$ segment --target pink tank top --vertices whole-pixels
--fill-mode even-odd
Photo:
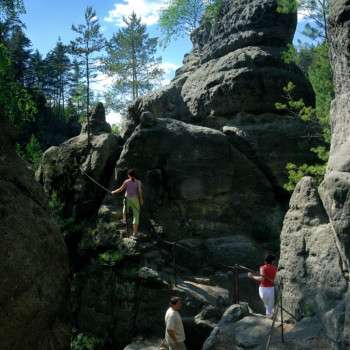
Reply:
[[[132,197],[138,197],[138,189],[139,185],[138,180],[135,179],[134,181],[130,180],[127,180],[126,185],[126,192],[125,196],[129,198]]]

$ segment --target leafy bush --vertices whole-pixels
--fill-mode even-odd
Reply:
[[[109,266],[113,266],[120,262],[124,259],[125,256],[124,256],[123,252],[114,250],[110,250],[103,253],[99,254],[98,258],[98,262],[102,265]]]
[[[104,345],[104,340],[101,339],[94,336],[86,335],[82,333],[80,333],[73,337],[73,338],[71,342],[71,350],[95,350],[102,349],[103,343]]]

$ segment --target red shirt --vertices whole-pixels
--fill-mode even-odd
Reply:
[[[273,282],[275,279],[277,271],[277,267],[271,264],[265,264],[260,267],[260,274],[261,274],[263,278],[259,285],[262,287],[272,287],[274,286],[274,282]],[[266,276],[266,278],[263,277]]]

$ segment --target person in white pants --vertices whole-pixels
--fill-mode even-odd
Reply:
[[[260,268],[260,275],[255,275],[249,271],[248,277],[260,283],[259,290],[259,295],[264,304],[266,311],[266,316],[272,319],[273,315],[273,311],[275,299],[275,293],[274,282],[276,277],[277,271],[277,267],[272,264],[275,260],[275,256],[271,255],[267,255],[265,259],[265,263]]]

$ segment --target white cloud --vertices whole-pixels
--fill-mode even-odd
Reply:
[[[99,93],[103,93],[107,91],[113,84],[114,82],[114,78],[103,73],[99,73],[92,83],[91,84],[91,89],[95,91],[93,92]]]
[[[106,121],[111,125],[115,124],[120,125],[122,120],[122,115],[119,113],[114,111],[110,111],[112,112],[107,113],[106,117]]]
[[[304,10],[305,11],[301,10],[299,11],[298,12],[298,22],[305,20],[305,19],[308,15],[308,12]]]
[[[108,16],[104,18],[105,21],[114,23],[118,26],[122,27],[126,25],[121,18],[129,16],[133,12],[142,17],[142,22],[147,25],[152,25],[157,23],[159,18],[159,12],[162,7],[166,4],[166,0],[122,0],[122,3],[116,3],[113,9],[108,12]]]
[[[179,66],[179,65],[174,63],[168,62],[162,62],[160,66],[161,66],[161,68],[165,73],[166,74],[174,73],[177,68],[178,70]]]
[[[160,65],[164,73],[165,73],[161,82],[161,85],[164,86],[170,83],[170,81],[174,78],[176,69],[180,68],[179,67],[179,65],[171,62],[164,62]]]

